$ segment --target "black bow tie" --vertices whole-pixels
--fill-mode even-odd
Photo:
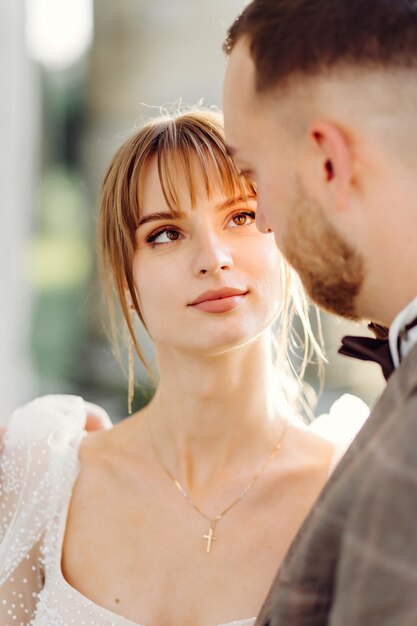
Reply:
[[[340,354],[366,361],[372,361],[376,362],[381,366],[385,379],[389,378],[395,368],[390,349],[388,338],[389,329],[374,323],[370,323],[368,327],[375,335],[376,338],[367,337],[347,336],[342,338],[342,346],[338,351]],[[400,356],[401,354],[400,340],[407,336],[408,331],[415,326],[417,326],[417,318],[408,324],[400,331],[398,339],[398,350]]]

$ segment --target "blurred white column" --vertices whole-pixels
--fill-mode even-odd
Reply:
[[[0,322],[0,423],[4,423],[16,405],[26,400],[30,394],[30,363],[28,342],[31,298],[27,265],[29,257],[31,212],[34,203],[33,192],[33,172],[36,118],[38,109],[33,88],[33,74],[27,57],[25,43],[25,6],[23,0],[2,0],[0,4],[0,83],[1,87],[0,110]]]

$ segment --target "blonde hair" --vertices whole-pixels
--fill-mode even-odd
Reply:
[[[112,160],[103,181],[98,226],[98,244],[101,273],[106,299],[109,306],[110,334],[116,350],[119,344],[116,305],[118,301],[126,327],[139,358],[150,372],[149,366],[139,344],[130,312],[131,307],[145,326],[133,278],[132,268],[135,249],[135,234],[141,213],[141,193],[151,157],[156,157],[160,183],[167,203],[174,215],[178,212],[178,179],[186,180],[192,205],[196,202],[196,181],[202,179],[209,197],[213,188],[219,188],[227,195],[232,197],[238,193],[244,197],[256,195],[256,187],[252,182],[240,174],[233,160],[227,153],[224,136],[222,116],[217,111],[198,108],[184,111],[173,115],[162,115],[148,122],[131,136],[117,151]],[[322,356],[321,348],[312,331],[308,315],[308,303],[297,276],[284,260],[282,260],[283,303],[280,318],[280,330],[275,357],[280,361],[287,358],[295,340],[291,335],[294,315],[300,316],[304,332],[304,353],[300,373],[293,371],[299,382],[307,365],[314,353]]]

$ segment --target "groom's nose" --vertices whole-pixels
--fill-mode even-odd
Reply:
[[[266,219],[262,211],[259,210],[259,205],[256,214],[256,225],[259,231],[263,233],[271,233],[272,229]]]

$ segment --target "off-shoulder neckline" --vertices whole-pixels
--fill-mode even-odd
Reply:
[[[77,457],[77,469],[74,473],[73,480],[69,487],[62,509],[59,521],[56,548],[56,557],[54,561],[55,574],[57,578],[58,583],[64,586],[67,591],[87,604],[91,609],[100,614],[107,617],[113,626],[145,626],[132,621],[96,603],[82,593],[74,587],[66,580],[62,570],[62,561],[63,543],[67,524],[68,514],[72,496],[73,486],[78,475],[80,467],[79,452],[79,448],[83,438],[88,434],[84,430],[77,438],[73,445],[74,451]],[[230,622],[214,625],[217,626],[232,626],[236,625],[245,626],[251,626],[257,618],[255,616],[250,618],[238,619]]]

